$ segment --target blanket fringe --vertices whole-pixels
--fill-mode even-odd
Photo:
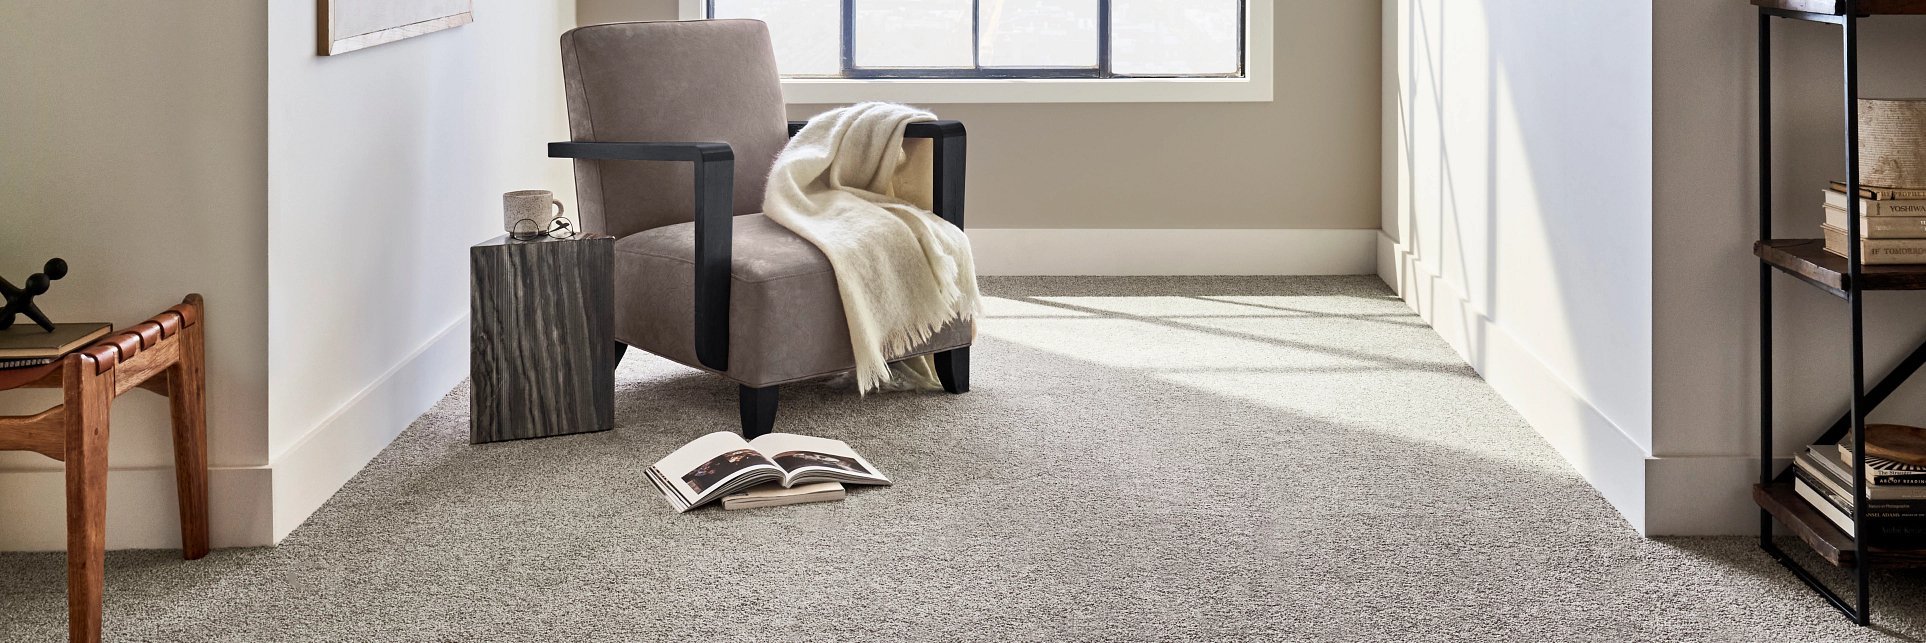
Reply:
[[[958,290],[946,304],[951,312],[944,319],[921,323],[896,333],[885,339],[884,356],[902,355],[927,342],[945,327],[957,323],[974,321],[978,314],[978,300],[964,297]],[[859,395],[865,395],[872,390],[890,387],[896,374],[889,368],[886,360],[884,368],[872,370],[859,368],[856,381]],[[968,305],[958,306],[959,302]]]

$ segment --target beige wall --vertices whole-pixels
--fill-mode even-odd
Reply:
[[[970,225],[983,228],[1379,228],[1379,6],[1375,2],[1277,0],[1275,100],[1268,103],[1054,104],[960,104],[927,106],[942,116],[964,121],[971,131]],[[676,0],[577,0],[580,24],[676,18]],[[824,110],[826,106],[792,105],[791,116],[800,119]]]
[[[248,491],[266,480],[248,474],[267,462],[266,354],[267,218],[266,7],[252,0],[194,2],[9,0],[0,15],[0,217],[0,274],[17,283],[53,256],[67,259],[72,270],[41,302],[57,321],[109,321],[123,326],[144,319],[195,291],[206,295],[210,458],[219,475],[212,491],[216,541],[231,541],[247,530],[259,531],[265,496]],[[164,399],[133,390],[114,405],[109,456],[109,546],[171,546],[175,543],[171,457]],[[63,508],[60,463],[34,454],[0,453],[0,549],[54,549],[62,546]],[[51,391],[0,393],[0,415],[39,410],[58,401]]]
[[[1655,0],[1655,170],[1654,247],[1655,347],[1653,455],[1658,463],[1682,462],[1651,481],[1654,521],[1671,525],[1667,533],[1746,533],[1757,527],[1748,484],[1756,478],[1758,407],[1757,263],[1750,250],[1757,233],[1755,11],[1741,2]],[[1830,26],[1775,20],[1775,232],[1785,238],[1816,238],[1821,217],[1820,195],[1830,181],[1845,178],[1838,29]],[[1775,276],[1776,453],[1786,459],[1813,440],[1846,409],[1849,317],[1845,302],[1788,277]],[[1926,42],[1918,38],[1926,18],[1881,17],[1861,23],[1862,97],[1914,97],[1926,94],[1916,61],[1926,56]],[[1871,293],[1866,304],[1868,380],[1875,380],[1926,337],[1918,321],[1926,314],[1926,301],[1905,294]],[[1919,424],[1926,415],[1926,389],[1917,377],[1872,414],[1873,421]]]
[[[579,24],[584,25],[629,21],[674,20],[678,17],[678,0],[577,0],[577,19]]]
[[[132,323],[197,290],[207,296],[214,545],[269,545],[295,527],[390,440],[467,373],[467,245],[501,234],[500,192],[541,186],[571,196],[568,163],[547,159],[543,145],[566,136],[556,38],[575,23],[573,0],[477,0],[475,24],[332,57],[315,57],[315,5],[311,0],[158,3],[134,0],[58,1],[8,3],[0,33],[0,190],[9,204],[0,208],[0,274],[22,279],[49,256],[65,256],[74,270],[44,303],[60,319]],[[177,545],[165,402],[156,396],[133,391],[113,408],[108,545],[118,549]],[[58,463],[30,454],[0,454],[0,550],[62,547],[61,475]],[[56,398],[8,394],[0,413],[38,411]]]

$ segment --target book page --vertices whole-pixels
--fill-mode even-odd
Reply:
[[[732,432],[718,432],[703,436],[678,449],[653,466],[665,483],[689,505],[699,505],[704,497],[727,488],[739,478],[760,471],[781,470],[766,457],[753,448],[737,434]]]
[[[842,441],[832,439],[781,433],[772,433],[757,438],[748,443],[787,473],[786,481],[792,484],[797,481],[830,480],[868,484],[890,484],[889,480],[873,465]]]

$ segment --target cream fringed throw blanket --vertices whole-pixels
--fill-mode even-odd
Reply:
[[[855,380],[861,393],[880,388],[939,388],[930,356],[923,356],[891,365],[887,358],[905,353],[953,321],[974,319],[981,304],[969,242],[961,230],[930,212],[932,202],[930,144],[914,140],[906,150],[904,132],[909,123],[936,120],[933,114],[902,105],[866,103],[830,111],[811,120],[779,155],[769,178],[764,204],[766,216],[813,243],[826,254],[833,268],[849,325],[856,365]]]

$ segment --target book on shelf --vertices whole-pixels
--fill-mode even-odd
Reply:
[[[32,323],[17,322],[10,327],[0,331],[0,368],[15,368],[48,364],[73,351],[88,345],[110,331],[113,326],[105,323],[56,323],[54,331],[49,332]]]
[[[1926,486],[1926,467],[1902,463],[1875,456],[1868,455],[1865,460],[1869,485],[1892,486]],[[1843,466],[1849,468],[1854,460],[1851,443],[1849,441],[1833,447],[1836,461],[1841,462]]]
[[[1881,201],[1896,200],[1926,200],[1926,189],[1912,189],[1862,185],[1860,187],[1860,194],[1863,199],[1869,199]],[[1846,191],[1848,186],[1843,181],[1833,181],[1830,189],[1843,195]]]
[[[1794,477],[1795,491],[1817,511],[1848,534],[1854,533],[1854,516],[1859,516],[1850,478],[1843,477],[1847,470],[1830,451],[1838,448],[1813,447],[1795,456]],[[1863,516],[1867,521],[1866,533],[1889,544],[1902,543],[1909,545],[1926,541],[1926,499],[1884,499],[1870,498]],[[1868,496],[1875,494],[1879,490],[1869,485]]]
[[[685,512],[734,494],[770,484],[789,489],[820,482],[834,482],[846,484],[888,485],[892,484],[879,470],[842,441],[784,433],[771,433],[747,441],[734,432],[717,432],[695,439],[648,468],[645,474],[678,512]]]
[[[723,497],[721,503],[724,510],[740,510],[842,500],[846,497],[845,487],[839,482],[820,482],[787,487],[772,483]]]
[[[1854,521],[1850,507],[1849,496],[1840,496],[1822,491],[1801,477],[1795,480],[1794,486],[1797,494],[1842,531],[1849,535],[1854,533]],[[1886,519],[1869,516],[1866,528],[1869,543],[1902,544],[1911,546],[1926,540],[1926,520],[1912,520]]]
[[[1837,447],[1810,447],[1806,452],[1795,455],[1795,467],[1800,474],[1811,475],[1813,481],[1844,496],[1851,496],[1852,479],[1847,465],[1840,462],[1837,456]],[[1867,490],[1870,511],[1885,514],[1916,514],[1926,519],[1926,487],[1901,485],[1897,486],[1873,484],[1869,478]]]
[[[1926,216],[1861,216],[1860,221],[1861,239],[1911,239],[1926,238]],[[1825,225],[1840,230],[1846,230],[1848,225],[1848,216],[1844,208],[1836,208],[1829,205],[1825,207]]]
[[[1861,198],[1860,204],[1862,216],[1873,217],[1900,216],[1926,216],[1926,198],[1899,200],[1894,199],[1878,200]],[[1841,190],[1826,190],[1824,204],[1829,207],[1844,210],[1849,210],[1847,194]]]
[[[1861,239],[1861,262],[1865,265],[1897,265],[1926,263],[1926,239]],[[1846,230],[1829,225],[1822,225],[1825,251],[1843,257],[1848,256],[1849,249]]]

